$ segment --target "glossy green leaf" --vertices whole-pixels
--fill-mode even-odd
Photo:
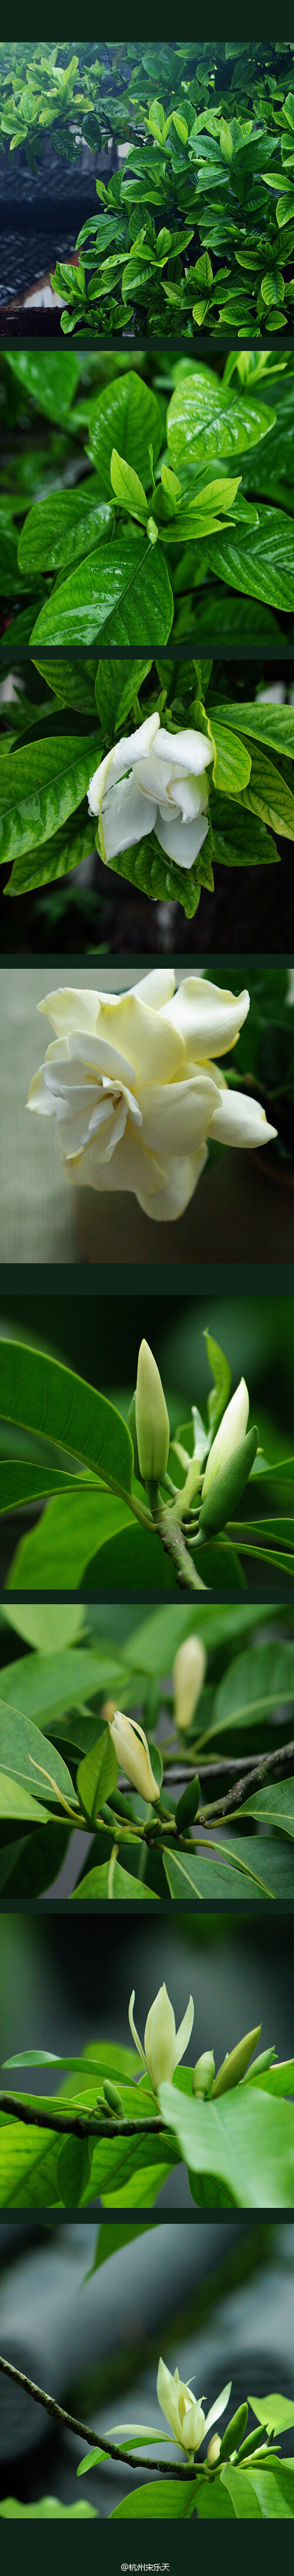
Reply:
[[[5,1421],[22,1426],[63,1447],[113,1484],[130,1490],[132,1474],[133,1451],[128,1428],[114,1407],[93,1388],[49,1355],[15,1341],[11,1343],[3,1338],[0,1344],[0,1412]],[[83,1494],[82,1513],[87,1499]]]
[[[251,757],[242,741],[232,733],[225,723],[216,718],[213,712],[209,729],[216,748],[216,755],[213,772],[215,786],[218,791],[233,796],[245,788],[250,777]]]
[[[26,748],[0,760],[0,861],[11,860],[49,839],[76,809],[85,795],[97,756],[97,735],[93,734],[87,737],[68,736],[46,739],[41,743],[30,743]]]
[[[207,1731],[209,1737],[239,1727],[243,1730],[271,1716],[273,1711],[294,1707],[294,1645],[287,1639],[283,1641],[261,1644],[257,1655],[254,1649],[240,1655],[229,1666],[219,1685],[214,1702],[212,1717]]]
[[[275,421],[275,412],[256,402],[231,392],[214,378],[209,385],[206,380],[206,370],[200,366],[196,372],[180,382],[172,396],[167,415],[167,437],[172,466],[176,468],[186,456],[198,463],[210,456],[236,455],[243,454],[269,432]]]
[[[286,837],[293,842],[294,824],[294,797],[282,771],[279,771],[259,748],[252,746],[251,774],[248,782],[243,790],[242,801],[248,811],[255,812],[281,836]]]
[[[75,1809],[78,1803],[69,1771],[61,1756],[49,1740],[44,1747],[40,1744],[39,1735],[32,1723],[2,1699],[0,1703],[0,1804],[1,1800],[1,1772],[11,1775],[15,1788],[19,1784],[33,1795],[34,1789],[39,1797],[46,1799],[46,1804],[61,1800]]]
[[[227,528],[213,539],[205,542],[206,563],[221,580],[232,584],[233,588],[289,613],[294,607],[294,539],[293,524],[285,510],[274,509],[270,511],[260,504],[258,526],[254,528]],[[240,639],[242,636],[242,609],[240,615]]]
[[[294,759],[294,709],[290,706],[280,706],[270,703],[244,703],[237,705],[223,699],[211,708],[211,723],[213,731],[215,717],[220,719],[221,723],[242,734],[249,735],[254,740]]]
[[[136,373],[128,373],[113,380],[98,396],[91,407],[89,443],[101,489],[107,498],[111,497],[110,463],[113,448],[117,449],[119,454],[130,467],[134,467],[144,486],[145,480],[150,478],[149,444],[153,446],[154,463],[158,459],[162,440],[161,417],[159,404],[155,395]]]
[[[18,560],[22,571],[58,569],[91,551],[106,534],[112,523],[112,508],[101,500],[100,489],[95,477],[72,493],[60,493],[34,505],[28,515],[19,541]]]
[[[130,2492],[110,2515],[110,2519],[163,2519],[169,2522],[175,2519],[188,2519],[195,2510],[197,2489],[196,2482],[190,2482],[171,2480],[167,2477]]]
[[[77,388],[79,379],[79,365],[74,353],[42,350],[39,354],[23,349],[16,353],[7,352],[7,364],[11,373],[26,395],[38,405],[38,409],[53,421],[66,423]]]
[[[110,547],[100,546],[68,579],[55,589],[43,608],[31,635],[31,643],[64,648],[79,645],[85,648],[98,642],[98,637],[103,634],[108,646],[135,646],[136,650],[150,644],[159,648],[168,641],[173,619],[173,599],[166,562],[161,552],[135,533],[121,542],[115,541]]]
[[[120,1899],[151,1901],[157,1903],[158,1899],[146,1882],[142,1883],[123,1868],[117,1857],[114,1862],[102,1864],[100,1868],[93,1868],[77,1886],[73,1892],[72,1901],[84,1900],[90,1904],[101,1901],[105,1898]],[[111,1877],[109,1883],[109,1873],[111,1869]]]
[[[292,2206],[294,2178],[294,2108],[289,2102],[272,2100],[258,2089],[242,2085],[220,2097],[217,2102],[197,2102],[180,2092],[176,2085],[164,2084],[159,2089],[158,2099],[164,2122],[176,2136],[184,2159],[191,2170],[199,2179],[201,2201],[201,2176],[219,2183],[220,2191],[229,2192],[234,2206],[272,2209]]]
[[[77,1774],[77,1788],[82,1807],[92,1825],[95,1821],[97,1815],[117,1783],[118,1767],[113,1741],[109,1728],[105,1727],[97,1741],[80,1765]]]

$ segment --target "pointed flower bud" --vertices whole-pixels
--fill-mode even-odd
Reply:
[[[216,1477],[225,1466],[245,1437],[249,1410],[249,1394],[243,1377],[236,1391],[226,1408],[207,1460],[202,1490],[202,1503]]]
[[[103,2090],[107,2108],[115,2114],[123,2117],[123,2104],[122,2097],[116,2085],[107,2079],[104,2079]]]
[[[215,2065],[214,2052],[211,2050],[203,2053],[197,2061],[192,2074],[192,2091],[194,2096],[199,2099],[206,2099],[210,2096],[215,2075]]]
[[[174,1697],[174,1720],[178,1731],[185,1731],[189,1728],[204,1682],[207,1663],[206,1651],[201,1639],[195,1635],[189,1635],[179,1648],[175,1658],[173,1669]]]
[[[209,2465],[214,2465],[218,2460],[221,2447],[221,2439],[218,2434],[214,2434],[208,2446],[206,2457]]]
[[[254,2050],[261,2033],[261,2024],[252,2029],[235,2047],[226,2057],[220,2068],[213,2084],[213,2095],[214,2099],[228,2090],[233,2089],[244,2077],[252,2059]]]
[[[221,2392],[205,2419],[201,2400],[194,2398],[192,2389],[180,2380],[177,2367],[173,2375],[160,2358],[157,2380],[157,2392],[159,2404],[164,2415],[171,2428],[175,2439],[183,2450],[192,2454],[200,2448],[205,2431],[225,2410],[231,2391],[231,2383]]]
[[[139,1352],[136,1393],[136,1426],[140,1471],[144,1482],[161,1482],[166,1472],[169,1451],[170,1433],[169,1419],[159,1371],[152,1353],[146,1341],[142,1340]]]
[[[135,1989],[132,1993],[129,2008],[129,2020],[133,2038],[139,2054],[148,2072],[153,2090],[156,2095],[161,2082],[171,2080],[175,2069],[182,2058],[187,2047],[193,2025],[194,2015],[194,2005],[191,1995],[185,2015],[177,2033],[173,2009],[164,1983],[157,1994],[148,2014],[145,2028],[143,2049],[134,2024],[133,2013]]]
[[[128,1779],[148,1803],[153,1803],[159,1799],[160,1791],[152,1769],[147,1739],[144,1731],[136,1721],[130,1719],[123,1713],[116,1709],[113,1716],[108,1717],[111,1738],[113,1742],[119,1766]]]

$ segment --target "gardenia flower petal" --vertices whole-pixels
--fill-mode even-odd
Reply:
[[[199,819],[207,815],[208,789],[205,773],[213,758],[213,745],[203,732],[190,728],[174,733],[161,726],[159,714],[148,717],[131,737],[123,737],[104,758],[89,782],[88,799],[90,813],[101,817],[100,836],[101,856],[110,864],[117,854],[137,842],[154,830],[160,846],[178,864],[191,867],[200,850],[208,828],[207,820]],[[173,830],[172,847],[166,835],[177,823],[182,826],[184,841],[179,841]]]
[[[42,1066],[31,1082],[27,1106],[44,1117],[55,1117],[58,1144],[68,1180],[100,1189],[134,1192],[143,1211],[160,1222],[178,1218],[188,1204],[207,1159],[207,1139],[210,1134],[224,1143],[249,1146],[267,1142],[275,1134],[258,1103],[226,1088],[222,1071],[208,1050],[217,1042],[220,1053],[235,1042],[250,1003],[247,991],[237,998],[196,976],[184,977],[176,993],[173,970],[155,968],[124,994],[111,994],[68,987],[47,995],[40,1007],[56,1031]],[[168,833],[190,834],[200,827],[196,824],[168,823]]]

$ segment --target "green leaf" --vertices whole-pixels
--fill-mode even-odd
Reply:
[[[56,589],[41,611],[31,637],[32,642],[70,648],[71,643],[85,647],[96,643],[99,635],[104,634],[109,645],[143,647],[150,644],[159,648],[168,641],[173,619],[173,599],[166,562],[161,552],[134,535],[107,547],[101,545],[93,555],[89,555],[71,576]]]
[[[249,782],[243,790],[242,801],[246,808],[256,813],[281,836],[293,841],[294,821],[294,796],[284,777],[283,773],[276,769],[273,762],[267,759],[259,748],[252,747],[251,773]]]
[[[99,485],[93,477],[87,485],[82,484],[74,493],[60,493],[34,505],[26,518],[19,542],[18,559],[21,569],[25,571],[56,569],[81,557],[93,548],[112,526],[112,507],[101,501]]]
[[[116,1694],[117,1699],[127,1684],[127,1668],[117,1660],[116,1650],[103,1653],[87,1648],[75,1651],[62,1646],[62,1635],[59,1650],[22,1657],[5,1668],[5,1692],[7,1703],[12,1705],[45,1733],[55,1731],[60,1727],[63,1737],[66,1731],[75,1743],[83,1742],[83,1717],[76,1719],[76,1730],[73,1712],[87,1706],[92,1697],[97,1700],[97,1693]],[[50,1619],[55,1616],[57,1636],[59,1609],[62,1615],[63,1605],[56,1603]],[[89,1721],[94,1737],[98,1719],[92,1714]],[[65,1725],[66,1716],[68,1720],[68,1731]],[[35,1614],[37,1622],[37,1604]]]
[[[207,383],[207,370],[199,366],[198,371],[181,380],[171,399],[167,416],[167,436],[172,465],[176,467],[187,458],[198,463],[210,456],[237,455],[244,453],[266,435],[275,424],[275,412],[241,394],[232,393],[213,376]]]
[[[206,1736],[226,1733],[233,1728],[245,1730],[271,1716],[283,1707],[292,1711],[294,1704],[294,1645],[286,1639],[277,1644],[274,1639],[269,1643],[261,1644],[257,1654],[255,1649],[240,1655],[229,1666],[218,1687]]]
[[[294,606],[294,541],[293,522],[284,510],[266,508],[261,504],[259,508],[259,522],[256,528],[227,528],[213,539],[205,542],[205,558],[213,573],[223,581],[229,581],[235,589],[279,608],[288,613]],[[239,628],[242,635],[242,614]]]
[[[189,1893],[193,1898],[235,1901],[270,1896],[274,1892],[270,1883],[272,1860],[272,1846],[270,1846],[270,1865],[264,1842],[262,1846],[263,1858],[259,1873],[257,1862],[253,1857],[257,1852],[256,1842],[251,1838],[239,1837],[239,1844],[234,1843],[231,1834],[222,1845],[213,1839],[213,1846],[203,1839],[196,1850],[191,1845],[191,1853],[175,1853],[169,1849],[163,1850],[163,1862],[170,1894],[172,1898],[188,1901]]]
[[[98,2518],[97,2509],[83,2501],[70,2506],[65,2506],[55,2497],[49,2495],[44,2497],[36,2504],[25,2504],[12,2497],[6,2497],[0,2505],[0,2518],[22,2518],[28,2515],[30,2519],[39,2518]]]
[[[262,2508],[258,2498],[256,2489],[249,2477],[246,2469],[239,2468],[237,2463],[235,2468],[230,2462],[224,2469],[222,2473],[221,2484],[230,2498],[233,2506],[234,2515],[239,2519],[250,2518],[262,2518]]]
[[[293,2403],[280,2394],[271,2395],[262,2399],[250,2396],[248,2402],[259,2424],[272,2433],[280,2434],[292,2427],[294,2423],[294,2408]]]
[[[149,445],[153,447],[154,463],[158,458],[162,442],[162,429],[160,408],[156,396],[136,374],[130,372],[113,380],[97,397],[90,410],[89,443],[101,489],[108,499],[111,494],[111,480],[110,471],[112,450],[116,448],[127,464],[133,468],[135,458],[136,471],[143,483],[150,478]]]
[[[253,1794],[242,1810],[242,1814],[256,1816],[257,1820],[261,1825],[265,1823],[279,1831],[287,1834],[293,1840],[294,1832],[294,1781],[290,1778],[273,1785],[266,1785],[261,1789]]]
[[[276,706],[269,703],[243,703],[238,705],[222,700],[211,707],[211,726],[213,731],[215,718],[220,718],[222,724],[247,735],[273,748],[279,753],[294,758],[294,709],[289,706]]]
[[[0,1413],[5,1421],[20,1425],[61,1446],[115,1485],[120,1485],[128,1492],[131,1486],[133,1457],[132,1445],[127,1425],[113,1406],[93,1388],[49,1355],[15,1341],[11,1343],[3,1338],[0,1344]],[[82,1515],[87,1497],[83,1494]]]
[[[108,1541],[115,1542],[114,1557],[115,1562],[118,1535],[125,1533],[128,1540],[130,1515],[127,1505],[117,1499],[115,1493],[95,1491],[87,1493],[76,1484],[75,1494],[53,1498],[38,1524],[20,1542],[7,1579],[8,1588],[57,1590],[61,1588],[72,1590],[79,1587],[89,1566],[95,1565],[97,1554],[105,1550]],[[131,1544],[138,1534],[133,1519],[131,1525]]]
[[[131,515],[145,523],[148,516],[148,504],[143,486],[137,474],[132,467],[128,465],[115,448],[113,447],[110,466],[111,485],[117,499],[122,506],[129,511]]]
[[[274,2469],[248,2465],[247,2478],[256,2500],[255,2509],[259,2506],[263,2519],[293,2518],[294,2512],[294,2461],[275,2461]]]
[[[80,1603],[70,1604],[34,1604],[24,1605],[15,1603],[12,1608],[4,1603],[2,1607],[2,1615],[6,1625],[18,1634],[29,1644],[39,1650],[41,1656],[53,1655],[66,1649],[84,1628],[86,1615],[84,1607]],[[25,1673],[33,1670],[26,1657],[25,1662]],[[8,1675],[6,1671],[6,1689],[8,1682]]]
[[[198,2175],[200,2187],[202,2176],[213,2181],[217,2178],[220,2190],[229,2191],[233,2205],[241,2207],[268,2208],[292,2206],[294,2173],[294,2108],[286,2101],[275,2101],[256,2087],[240,2085],[214,2102],[195,2102],[173,2085],[165,2083],[159,2087],[158,2099],[164,2122],[177,2138],[183,2158],[193,2173]]]
[[[0,862],[11,860],[49,839],[79,805],[86,792],[97,755],[97,733],[84,737],[59,736],[30,744],[25,748],[1,759],[0,770]]]
[[[55,422],[66,425],[74,396],[77,390],[79,379],[79,363],[74,353],[65,352],[43,351],[38,355],[22,350],[15,355],[7,351],[6,363],[11,373],[26,395],[38,405],[38,409]]]
[[[114,1747],[109,1728],[105,1727],[101,1735],[79,1767],[77,1774],[77,1789],[81,1803],[90,1823],[93,1824],[99,1811],[103,1806],[116,1784],[118,1772],[118,1766]]]
[[[211,806],[214,860],[230,867],[260,865],[278,861],[279,855],[275,842],[269,833],[266,825],[256,815],[250,825],[244,809],[236,800],[231,801],[229,797],[216,796],[213,791]]]
[[[251,758],[239,737],[235,737],[228,727],[215,716],[213,711],[212,718],[209,724],[209,733],[216,746],[216,756],[213,768],[213,776],[216,789],[231,796],[237,795],[239,791],[245,788],[250,777]]]
[[[131,2243],[139,2236],[147,2232],[147,2224],[139,2222],[135,2226],[103,2222],[98,2228],[95,2255],[91,2273],[88,2277],[92,2277],[92,2272],[99,2270],[106,2260],[110,2259],[113,2254]],[[88,2466],[88,2460],[79,2464],[77,2475],[83,2474]]]
[[[37,1815],[38,1824],[47,1822],[47,1809],[40,1804],[29,1791],[15,1781],[0,1767],[0,1813],[2,1818],[34,1823]]]
[[[153,1891],[147,1886],[146,1882],[142,1883],[123,1868],[117,1858],[113,1865],[112,1861],[104,1864],[99,1868],[93,1868],[77,1886],[73,1892],[72,1901],[83,1899],[89,1903],[102,1901],[110,1896],[114,1899],[132,1899],[157,1902],[157,1898]],[[109,1885],[109,1872],[111,1868],[111,1881]]]
[[[130,2492],[110,2515],[110,2519],[125,2518],[167,2520],[190,2518],[196,2507],[197,2482],[171,2480],[160,2478],[160,2480]]]
[[[209,1429],[214,1438],[218,1426],[221,1421],[229,1399],[231,1383],[231,1371],[226,1358],[220,1347],[206,1329],[204,1336],[206,1343],[207,1357],[211,1373],[213,1377],[213,1386],[209,1393],[207,1409],[208,1413]]]
[[[95,688],[96,699],[101,726],[111,740],[112,732],[120,734],[144,680],[148,676],[152,666],[150,659],[142,661],[132,661],[129,666],[117,660],[107,660],[101,658],[98,665]]]
[[[48,1740],[46,1746],[40,1745],[39,1734],[31,1723],[1,1698],[0,1707],[0,1806],[1,1802],[1,1774],[11,1774],[14,1788],[20,1783],[26,1790],[45,1798],[47,1805],[61,1800],[70,1801],[71,1807],[77,1807],[78,1803],[68,1768],[59,1753]]]

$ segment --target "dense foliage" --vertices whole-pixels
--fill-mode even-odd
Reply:
[[[186,2164],[192,2200],[200,2207],[292,2207],[293,2190],[294,2132],[294,2059],[279,2064],[273,2047],[255,2056],[260,2027],[246,2035],[226,2057],[215,2076],[208,2099],[195,2093],[192,2067],[177,2067],[172,2081],[161,2079],[154,2090],[147,2067],[138,2077],[136,2051],[110,2041],[90,2045],[77,2059],[31,2048],[6,2060],[4,2071],[9,2080],[0,2093],[0,2206],[73,2208],[100,2199],[106,2209],[152,2206],[177,2165]],[[12,2089],[12,2071],[41,2067],[50,2084],[51,2069],[64,2077],[59,2091],[40,2096]]]

